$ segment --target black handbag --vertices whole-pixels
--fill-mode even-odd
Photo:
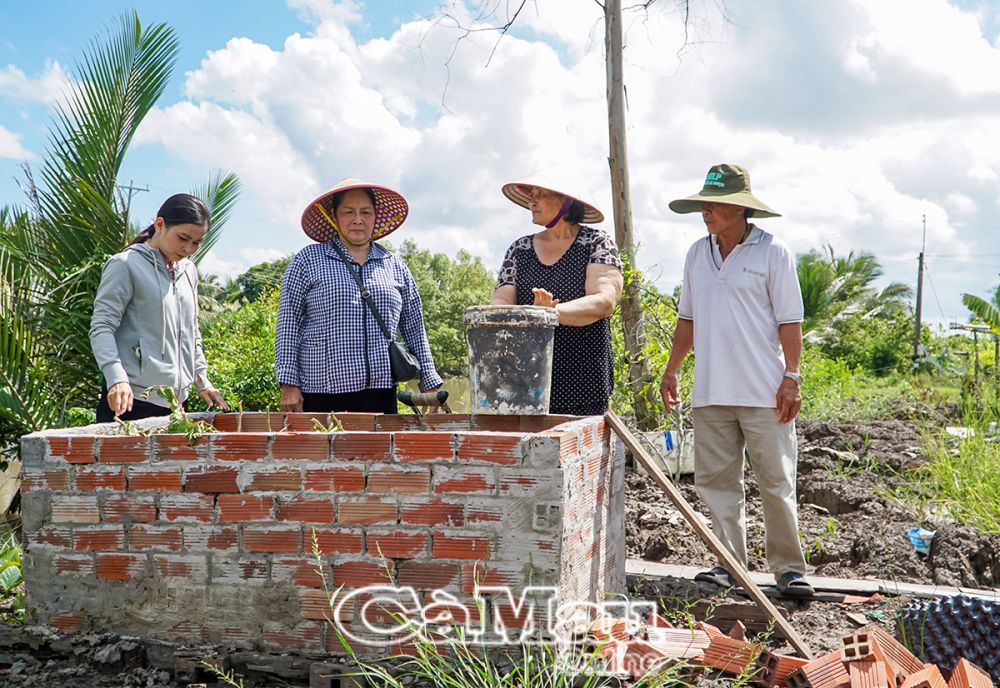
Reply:
[[[359,271],[354,269],[351,261],[345,254],[342,248],[334,241],[332,243],[356,281],[361,295],[389,342],[388,351],[391,374],[396,382],[403,382],[419,378],[422,369],[417,359],[408,349],[404,343],[396,341],[374,303],[369,290],[365,287]]]

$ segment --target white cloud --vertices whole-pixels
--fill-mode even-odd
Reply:
[[[211,274],[217,276],[222,280],[238,276],[253,266],[263,262],[273,261],[286,256],[291,253],[264,247],[245,247],[234,253],[212,248],[201,260],[199,266],[199,272],[202,276]]]
[[[56,102],[62,94],[68,82],[68,78],[59,62],[46,62],[45,70],[36,78],[31,78],[15,65],[10,65],[0,70],[0,95],[6,95],[18,100],[46,103],[50,104]]]
[[[21,142],[22,136],[9,130],[0,125],[0,158],[4,158],[18,160],[30,160],[35,158],[34,154],[23,146]]]
[[[800,251],[830,243],[840,252],[865,248],[885,257],[890,278],[912,282],[910,256],[919,251],[921,216],[928,216],[928,245],[955,256],[985,253],[993,238],[979,227],[997,225],[1000,196],[1000,49],[984,34],[984,9],[966,12],[942,0],[858,0],[831,4],[727,1],[725,17],[705,11],[685,30],[671,2],[626,17],[629,152],[635,234],[642,246],[641,265],[658,266],[665,288],[675,284],[686,247],[705,231],[696,217],[669,214],[668,201],[697,191],[710,164],[730,160],[750,168],[757,193],[785,215],[765,225]],[[565,0],[527,4],[517,29],[497,43],[496,32],[463,33],[473,20],[461,3],[448,3],[458,22],[404,21],[392,35],[359,42],[350,32],[365,20],[361,4],[295,0],[289,4],[314,24],[309,35],[291,34],[278,50],[242,37],[208,53],[199,68],[186,75],[183,101],[153,113],[140,131],[141,142],[157,142],[190,164],[236,170],[270,232],[252,240],[291,250],[305,243],[297,223],[304,204],[345,175],[397,186],[411,202],[411,216],[392,242],[410,239],[436,251],[466,248],[495,268],[510,241],[533,230],[525,213],[500,196],[500,184],[562,162],[575,168],[610,219],[611,213],[607,152],[602,16],[596,4]],[[939,278],[940,292],[960,293],[961,269]]]

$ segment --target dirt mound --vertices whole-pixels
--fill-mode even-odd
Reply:
[[[798,491],[801,536],[808,562],[817,575],[850,578],[881,578],[903,582],[986,588],[1000,586],[1000,535],[984,536],[968,526],[950,525],[938,529],[929,555],[918,554],[907,534],[914,526],[935,530],[935,526],[889,493],[904,482],[900,474],[923,463],[921,430],[911,422],[894,420],[860,423],[805,421],[798,426],[800,455]],[[646,476],[633,473],[626,477],[626,518],[627,554],[631,558],[691,565],[714,565],[714,559],[654,482]],[[768,571],[764,557],[763,519],[753,473],[747,471],[747,500],[748,546],[751,570]],[[688,475],[678,484],[686,499],[701,513],[707,513]]]

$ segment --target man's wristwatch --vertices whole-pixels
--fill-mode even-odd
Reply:
[[[802,374],[787,371],[783,373],[783,377],[791,380],[797,384],[795,385],[801,385],[802,378]]]

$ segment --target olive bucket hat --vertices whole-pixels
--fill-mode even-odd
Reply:
[[[751,217],[760,218],[781,216],[751,194],[750,174],[743,168],[730,164],[718,164],[710,168],[701,191],[697,194],[670,202],[668,208],[677,213],[693,213],[702,211],[702,204],[707,201],[744,207],[752,211]]]
[[[408,205],[404,197],[398,192],[384,186],[349,178],[343,180],[309,204],[302,214],[301,223],[304,232],[313,240],[322,243],[332,239],[336,231],[330,219],[334,215],[331,200],[335,194],[355,189],[371,189],[375,197],[375,223],[372,240],[383,238],[398,228],[408,216]]]

